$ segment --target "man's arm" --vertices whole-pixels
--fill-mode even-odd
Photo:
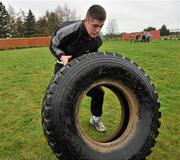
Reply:
[[[56,57],[58,61],[62,61],[62,62],[65,66],[68,62],[71,57],[72,59],[72,56],[66,56],[64,52],[60,47],[61,44],[62,46],[62,43],[66,43],[65,40],[64,41],[60,34],[60,30],[58,35],[57,33],[53,38],[52,37],[51,44],[50,43],[49,48],[52,54]]]
[[[58,30],[54,36],[52,38],[51,42],[49,46],[49,48],[51,52],[57,59],[57,60],[61,61],[65,64],[67,64],[67,63],[72,56],[68,55],[68,53],[65,53],[62,46],[67,46],[70,42],[72,35],[78,28],[81,22],[77,22],[79,23],[75,23],[71,25],[64,27]]]
[[[61,56],[66,54],[64,52],[62,49],[61,50],[59,46],[61,42],[61,40],[58,40],[56,34],[53,38],[52,36],[51,42],[49,46],[49,48],[52,54],[59,60],[60,60]]]

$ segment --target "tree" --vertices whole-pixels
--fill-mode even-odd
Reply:
[[[143,30],[146,31],[152,31],[157,29],[154,27],[149,27]]]
[[[48,28],[49,34],[50,34],[54,33],[57,28],[60,24],[61,23],[67,21],[73,21],[77,19],[76,16],[76,12],[75,10],[71,10],[68,6],[66,3],[65,6],[63,8],[59,6],[54,10],[56,11],[50,11],[52,12],[46,11],[45,18],[46,16],[48,24]]]
[[[59,20],[59,24],[60,23],[64,21],[72,21],[77,20],[76,14],[76,10],[75,9],[71,10],[66,3],[63,8],[59,6],[56,8],[55,13],[56,13]]]
[[[18,33],[17,32],[16,24],[17,16],[16,18],[17,15],[14,8],[11,6],[8,7],[9,21],[10,30],[9,34],[10,32],[10,37],[16,37]]]
[[[108,23],[107,28],[107,34],[110,35],[115,35],[117,32],[117,24],[115,19],[111,19]]]
[[[34,36],[35,34],[35,26],[36,24],[35,17],[30,9],[27,16],[25,19],[25,31],[24,35],[27,37]]]
[[[0,38],[6,38],[10,36],[9,30],[10,32],[9,20],[9,16],[7,11],[5,7],[2,3],[1,1],[0,4]]]
[[[68,6],[66,3],[63,9],[63,20],[66,21],[73,21],[77,19],[76,16],[76,11],[75,10],[71,10]]]
[[[57,28],[57,27],[59,24],[60,23],[57,15],[55,12],[50,12],[47,18],[48,18],[48,28],[49,34],[52,34]]]
[[[26,16],[24,11],[20,9],[20,10],[17,14],[15,23],[16,33],[14,36],[15,37],[24,37],[25,31],[25,22]]]
[[[16,32],[17,30],[15,37],[24,37],[25,29],[24,23],[23,22],[22,17],[18,17],[16,20],[15,27],[16,25]]]
[[[59,6],[55,9],[55,12],[57,15],[59,23],[61,23],[63,21],[64,17],[64,13],[63,9]]]
[[[29,10],[28,14],[25,14],[25,12],[21,10],[19,12],[15,12],[14,8],[10,6],[9,7],[7,11],[1,1],[0,3],[0,38],[13,37],[21,37],[40,36],[46,36],[52,34],[57,28],[57,27],[61,22],[66,21],[72,21],[77,19],[76,16],[76,11],[69,8],[67,4],[62,8],[59,5],[56,10],[51,12],[47,11],[44,16],[40,17],[36,22],[35,16],[33,14],[31,10]]]
[[[169,29],[167,29],[166,25],[162,25],[162,27],[160,29],[160,35],[162,36],[166,36],[170,35],[170,33]]]
[[[36,25],[36,35],[39,36],[48,36],[49,35],[48,26],[48,22],[46,17],[44,16],[45,17],[41,17],[37,20]]]

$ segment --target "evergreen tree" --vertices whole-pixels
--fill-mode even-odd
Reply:
[[[49,36],[48,26],[48,22],[46,17],[44,16],[45,17],[40,17],[36,23],[36,35],[39,36]]]
[[[157,29],[154,27],[149,27],[143,30],[146,31],[152,31]]]
[[[57,27],[59,24],[60,23],[57,15],[55,12],[50,12],[48,18],[47,16],[48,20],[48,30],[50,34],[54,33],[57,28]]]
[[[25,31],[24,35],[27,37],[30,37],[35,35],[35,26],[36,24],[35,17],[30,9],[27,16],[25,19]]]
[[[16,32],[17,30],[15,37],[24,37],[25,29],[24,23],[23,22],[22,17],[18,17],[16,20],[15,27],[16,25]]]
[[[6,38],[10,36],[9,30],[10,32],[9,21],[9,16],[7,11],[5,7],[2,3],[1,1],[0,4],[0,38]]]
[[[167,25],[162,25],[161,29],[160,30],[160,35],[162,36],[166,36],[170,35],[170,33],[166,26]]]

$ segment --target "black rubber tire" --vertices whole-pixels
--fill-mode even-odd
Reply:
[[[42,124],[45,136],[51,148],[56,155],[58,159],[63,160],[144,160],[151,153],[151,149],[156,143],[155,139],[159,134],[158,129],[160,126],[160,120],[161,115],[159,111],[160,107],[160,103],[158,101],[158,95],[153,84],[150,82],[150,78],[145,74],[144,70],[140,68],[137,64],[125,57],[112,53],[104,53],[96,52],[87,54],[73,60],[59,71],[50,82],[45,94],[42,105]],[[86,94],[88,90],[97,85],[105,86],[111,89],[117,96],[121,98],[124,105],[124,114],[125,114],[123,123],[118,133],[110,140],[103,142],[96,142],[86,137],[80,129],[77,119],[78,106],[82,97]]]

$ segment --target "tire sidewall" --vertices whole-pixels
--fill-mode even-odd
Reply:
[[[81,61],[81,64],[76,65],[68,71],[68,73],[64,75],[59,75],[61,79],[60,82],[60,86],[55,97],[55,103],[54,114],[56,115],[54,119],[54,123],[58,137],[57,143],[61,143],[63,134],[63,140],[71,153],[76,157],[85,157],[91,160],[119,160],[120,158],[124,159],[128,159],[132,158],[132,155],[137,155],[139,151],[147,145],[147,140],[150,136],[151,132],[152,118],[152,108],[155,103],[153,95],[153,90],[147,79],[141,71],[135,65],[131,65],[123,60],[122,59],[112,58],[111,56],[104,59],[99,58],[95,59],[90,59],[87,64],[87,60],[86,62]],[[124,144],[119,148],[110,152],[105,153],[97,151],[86,144],[80,134],[76,125],[76,111],[77,103],[79,96],[93,84],[100,80],[104,80],[121,81],[129,87],[134,93],[137,99],[138,103],[138,120],[136,124],[136,129],[134,135]],[[64,69],[65,74],[68,67]],[[63,101],[59,101],[60,98]],[[61,125],[58,123],[61,122]]]

